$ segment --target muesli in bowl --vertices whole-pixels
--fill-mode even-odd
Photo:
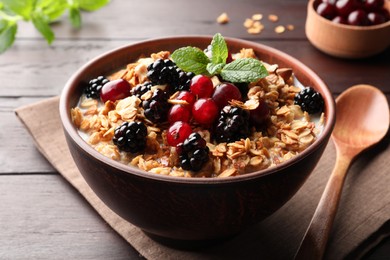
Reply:
[[[153,173],[181,177],[224,177],[235,176],[269,168],[291,159],[309,147],[321,134],[324,122],[324,102],[321,94],[309,86],[304,87],[295,76],[292,69],[260,61],[252,48],[242,48],[238,53],[231,53],[224,39],[220,34],[216,34],[205,51],[195,47],[183,47],[171,52],[163,50],[149,54],[107,75],[100,75],[90,80],[86,85],[77,105],[71,109],[72,120],[84,140],[100,153],[116,161]]]

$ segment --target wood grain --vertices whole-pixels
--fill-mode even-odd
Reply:
[[[45,259],[102,259],[102,255],[106,259],[127,259],[138,255],[133,249],[97,215],[88,203],[59,175],[33,175],[29,176],[0,176],[0,204],[2,208],[0,219],[1,240],[0,247],[0,259]]]
[[[82,14],[83,26],[81,30],[72,29],[66,16],[52,26],[57,37],[52,46],[48,46],[33,26],[24,22],[20,23],[15,45],[0,57],[0,204],[2,209],[0,213],[0,259],[22,259],[27,257],[33,259],[121,259],[138,258],[138,254],[103,222],[90,207],[55,171],[34,146],[33,142],[27,131],[15,116],[14,109],[52,96],[59,95],[68,78],[83,64],[99,54],[120,46],[144,39],[174,35],[212,34],[219,32],[225,36],[242,38],[275,47],[295,57],[313,69],[328,85],[336,96],[348,87],[360,83],[372,84],[378,87],[390,97],[390,49],[378,56],[369,59],[353,61],[332,58],[318,51],[307,41],[304,30],[307,0],[277,0],[273,1],[257,0],[225,0],[205,1],[162,0],[136,1],[114,0],[106,7],[96,12]],[[244,20],[256,13],[263,14],[264,31],[258,35],[249,35],[243,26]],[[284,25],[291,24],[295,26],[294,31],[278,34],[273,31],[274,27],[280,24]],[[225,25],[217,24],[214,19],[223,12],[227,12],[231,21]],[[279,23],[273,23],[267,20],[267,15],[272,13],[279,15]]]

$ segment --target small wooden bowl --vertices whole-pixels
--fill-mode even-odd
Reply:
[[[310,0],[308,4],[306,24],[306,35],[311,43],[317,48],[325,53],[336,57],[345,58],[366,58],[382,52],[390,46],[390,20],[382,24],[370,26],[356,26],[337,24],[317,14],[313,6],[314,0]],[[386,0],[386,8],[390,11],[390,2]]]

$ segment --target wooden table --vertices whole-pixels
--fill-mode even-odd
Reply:
[[[297,58],[317,72],[329,86],[335,96],[350,86],[360,83],[372,84],[383,90],[390,99],[390,49],[376,57],[364,60],[343,60],[330,57],[316,50],[306,39],[304,28],[307,0],[276,0],[272,1],[258,0],[226,0],[206,1],[163,0],[135,1],[113,0],[108,6],[94,13],[83,13],[83,28],[79,31],[72,29],[65,18],[53,25],[56,36],[54,44],[49,47],[36,30],[29,24],[20,24],[15,45],[0,57],[0,206],[0,259],[30,258],[49,259],[55,258],[76,259],[114,259],[137,258],[139,254],[111,229],[88,204],[53,168],[36,149],[30,136],[13,112],[15,108],[53,96],[59,95],[67,79],[83,64],[97,55],[116,47],[149,38],[173,35],[200,34],[212,35],[218,32],[225,36],[242,38],[275,47]],[[243,25],[244,20],[256,13],[263,14],[264,31],[257,35],[249,35]],[[294,30],[280,34],[274,33],[274,27],[280,25],[294,24]],[[223,25],[216,23],[216,17],[226,11],[230,18],[230,23]],[[267,20],[268,13],[279,15],[279,20],[276,24]],[[384,255],[390,247],[388,243],[376,250]],[[367,258],[375,260],[375,253]]]

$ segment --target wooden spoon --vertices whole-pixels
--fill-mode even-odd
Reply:
[[[357,85],[348,89],[339,96],[336,100],[336,123],[332,134],[332,138],[336,148],[336,163],[333,171],[329,179],[313,217],[294,259],[322,259],[336,213],[345,177],[351,163],[356,156],[364,150],[379,142],[386,134],[389,128],[389,106],[386,98],[382,92],[373,86],[367,85]]]

